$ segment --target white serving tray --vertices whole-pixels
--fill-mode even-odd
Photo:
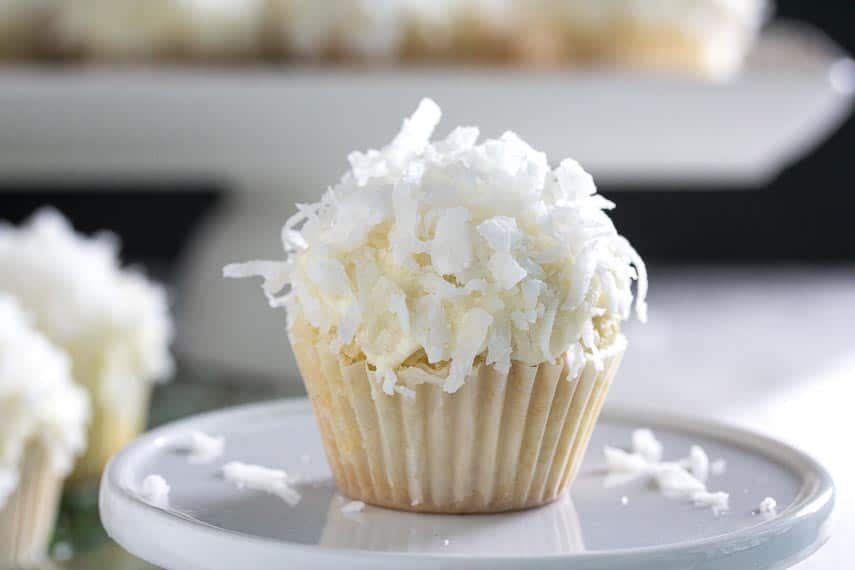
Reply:
[[[546,507],[506,514],[449,516],[406,513],[368,506],[362,513],[347,516],[340,511],[344,501],[337,495],[308,403],[301,399],[240,407],[187,419],[152,431],[114,457],[103,476],[100,494],[100,516],[110,536],[135,556],[170,570],[257,568],[405,569],[506,569],[545,568],[662,570],[683,569],[786,568],[811,555],[828,537],[834,490],[828,474],[812,459],[780,442],[737,429],[682,417],[623,412],[605,414],[598,424],[582,470],[569,495]],[[712,457],[727,460],[726,473],[711,476],[710,487],[731,491],[730,512],[720,516],[682,501],[668,500],[641,482],[610,488],[603,485],[601,450],[604,444],[628,445],[632,429],[642,426],[652,427],[665,446],[666,459],[685,455],[691,444],[701,444]],[[231,459],[279,468],[301,477],[302,500],[295,508],[272,496],[233,487],[218,476],[219,465]],[[226,437],[226,455],[211,465],[191,464],[179,448],[193,429]],[[171,486],[171,512],[140,502],[134,491],[149,474],[161,474]],[[766,517],[753,512],[766,495],[778,499],[778,514]]]
[[[741,77],[724,85],[685,78],[606,70],[562,70],[545,72],[491,68],[304,68],[289,66],[247,68],[82,66],[0,67],[0,177],[101,180],[119,177],[225,179],[241,190],[282,192],[291,200],[313,198],[343,172],[349,151],[385,144],[421,97],[432,96],[447,112],[441,134],[460,124],[476,124],[490,137],[511,129],[555,160],[573,155],[601,181],[647,183],[664,181],[760,184],[815,146],[849,113],[854,73],[845,53],[809,28],[777,25],[764,32]]]

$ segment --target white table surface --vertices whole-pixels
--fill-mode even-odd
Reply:
[[[829,469],[838,489],[831,540],[818,553],[797,567],[801,570],[833,570],[852,567],[851,557],[855,554],[855,454],[851,450],[855,428],[855,262],[844,268],[693,268],[655,272],[651,275],[650,318],[648,325],[630,324],[626,332],[631,345],[608,400],[610,404],[648,406],[698,415],[738,424],[783,440],[810,453]]]

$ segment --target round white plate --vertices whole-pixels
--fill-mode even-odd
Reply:
[[[306,400],[286,400],[210,413],[171,424],[146,434],[111,460],[101,484],[100,501],[101,520],[111,537],[134,555],[171,570],[293,567],[390,569],[445,568],[568,568],[584,569],[785,568],[810,555],[826,541],[834,494],[832,482],[824,469],[807,456],[779,442],[744,431],[685,418],[624,412],[604,414],[596,429],[586,461],[570,495],[547,507],[514,513],[468,516],[411,514],[368,506],[359,514],[342,514],[343,499],[336,493],[309,405]],[[665,459],[686,456],[690,444],[702,444],[712,459],[725,458],[727,471],[710,477],[709,489],[730,491],[730,512],[720,516],[678,500],[668,500],[642,481],[611,487],[605,485],[600,451],[604,445],[628,446],[632,429],[650,426],[665,446]],[[233,460],[280,468],[300,477],[301,502],[293,508],[275,496],[234,487],[219,476],[219,466]],[[193,429],[227,437],[225,456],[210,464],[192,464],[181,448]],[[134,491],[149,474],[161,474],[171,486],[169,512],[140,501]],[[756,507],[766,495],[777,499],[779,513],[769,516],[755,513]]]

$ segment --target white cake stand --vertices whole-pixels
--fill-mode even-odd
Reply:
[[[679,417],[622,412],[605,414],[598,425],[586,462],[571,494],[546,507],[514,513],[477,516],[445,516],[404,513],[369,506],[359,514],[342,514],[343,500],[335,491],[310,409],[306,400],[289,400],[225,410],[187,419],[150,432],[112,459],[101,484],[100,501],[101,520],[111,537],[133,554],[149,562],[173,570],[253,568],[325,568],[388,569],[467,568],[681,569],[786,568],[809,556],[827,540],[834,493],[830,476],[814,460],[782,443],[741,430]],[[627,445],[633,428],[652,427],[665,446],[666,458],[682,456],[693,442],[702,445],[712,457],[726,459],[726,472],[711,476],[709,487],[731,492],[731,511],[721,516],[680,501],[668,500],[640,481],[616,487],[604,487],[600,450],[604,444]],[[231,486],[217,475],[220,464],[234,460],[281,468],[301,476],[302,501],[294,508],[272,496]],[[180,448],[191,430],[226,436],[226,455],[209,465],[191,464]],[[160,474],[169,482],[171,510],[158,509],[140,501],[134,491],[149,474]],[[754,510],[765,496],[777,498],[778,513],[763,516]]]

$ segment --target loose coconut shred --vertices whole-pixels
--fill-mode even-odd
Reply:
[[[425,98],[388,147],[349,155],[350,171],[315,204],[297,204],[298,212],[287,221],[282,232],[286,261],[256,261],[226,266],[226,277],[263,276],[263,288],[272,307],[287,307],[289,323],[306,322],[337,352],[368,363],[387,394],[413,395],[414,384],[440,381],[445,392],[457,392],[479,357],[505,373],[513,360],[535,365],[568,354],[573,379],[588,360],[601,366],[605,350],[624,344],[618,324],[631,316],[632,281],[638,278],[637,313],[645,321],[646,267],[626,239],[618,234],[606,212],[615,205],[598,194],[592,178],[576,161],[567,159],[551,170],[545,154],[536,151],[511,131],[478,144],[479,130],[472,127],[455,128],[444,140],[429,142],[442,114],[436,103]],[[441,374],[418,374],[426,366]]]
[[[302,497],[300,493],[292,486],[293,481],[285,471],[235,461],[226,464],[221,468],[224,479],[241,488],[269,493],[277,496],[293,507],[299,503]]]

